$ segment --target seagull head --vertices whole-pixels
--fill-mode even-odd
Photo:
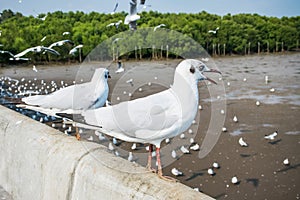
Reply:
[[[180,74],[184,74],[184,76],[187,76],[194,80],[198,81],[207,80],[215,84],[217,84],[215,81],[204,75],[204,73],[209,72],[217,73],[221,74],[221,72],[215,69],[211,69],[207,67],[204,63],[198,60],[194,59],[186,59],[180,63],[176,69]]]
[[[111,77],[108,70],[106,68],[104,71],[104,75],[105,79],[111,78]]]

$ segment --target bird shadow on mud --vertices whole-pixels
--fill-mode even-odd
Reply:
[[[254,187],[258,187],[259,183],[259,179],[255,178],[247,178],[246,181],[247,183],[251,183]]]
[[[298,163],[298,164],[286,166],[285,168],[278,170],[276,171],[279,172],[284,172],[289,170],[298,168],[300,165],[300,163]]]
[[[198,172],[193,173],[193,175],[192,175],[186,179],[185,180],[185,181],[189,181],[194,179],[198,177],[199,176],[203,176],[204,174],[204,173],[200,171]]]
[[[282,141],[282,139],[280,139],[270,142],[269,143],[269,144],[274,145],[275,145]]]

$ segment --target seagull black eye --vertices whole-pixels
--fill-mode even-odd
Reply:
[[[199,71],[203,71],[204,70],[204,66],[202,65],[199,66]]]
[[[193,75],[195,72],[195,67],[193,66],[190,67],[190,71]]]

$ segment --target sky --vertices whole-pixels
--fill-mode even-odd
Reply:
[[[286,16],[290,17],[293,16],[300,16],[300,0],[146,0],[146,5],[151,5],[151,7],[146,9],[165,13],[165,12],[176,13],[180,12],[189,13],[197,13],[203,11],[213,14],[221,15],[225,15],[229,13],[233,14],[244,13],[255,13],[262,15],[279,17]],[[31,15],[35,15],[43,13],[58,11],[68,12],[69,11],[82,11],[86,13],[94,11],[104,13],[111,13],[117,1],[119,4],[117,12],[126,11],[124,12],[129,12],[129,0],[0,0],[0,12],[6,9],[10,9],[15,12],[19,12],[26,16]]]

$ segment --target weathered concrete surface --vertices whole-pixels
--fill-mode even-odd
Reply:
[[[122,199],[213,199],[208,196],[195,191],[188,187],[179,183],[172,183],[160,179],[154,174],[146,172],[145,168],[121,158],[115,156],[107,152],[107,148],[99,144],[81,141],[77,141],[75,138],[66,136],[55,130],[49,127],[1,106],[0,107],[0,184],[15,200],[22,199],[42,200],[55,199]]]

